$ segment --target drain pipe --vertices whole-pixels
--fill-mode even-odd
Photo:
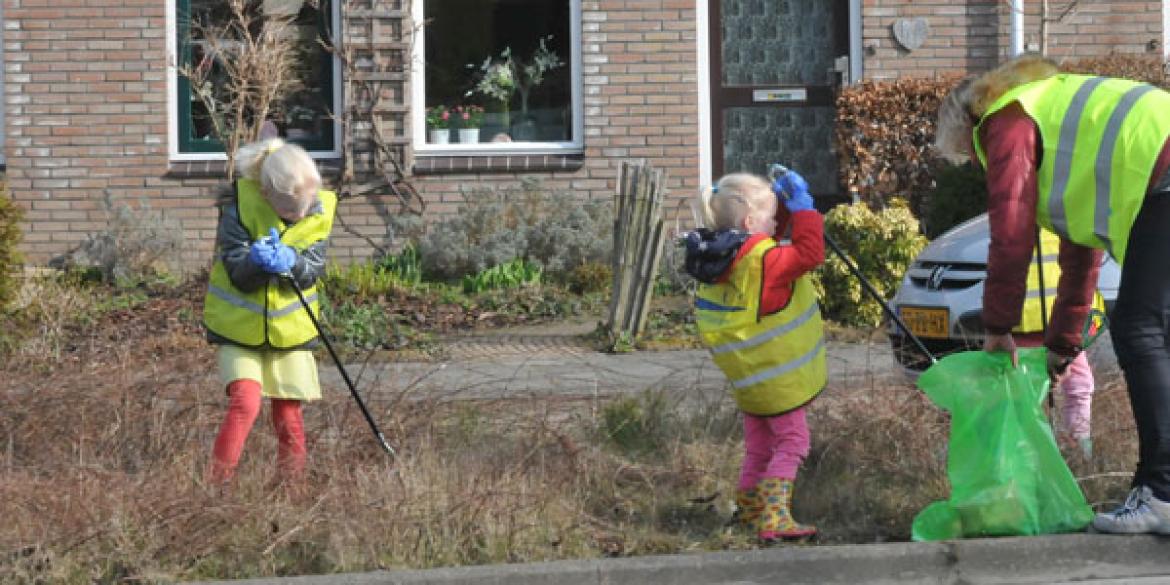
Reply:
[[[1024,4],[1023,0],[1009,0],[1010,22],[1010,57],[1018,56],[1024,52]]]

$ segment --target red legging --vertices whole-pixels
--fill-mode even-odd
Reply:
[[[248,435],[261,409],[261,386],[259,382],[249,379],[238,379],[228,384],[227,391],[230,398],[229,405],[213,448],[212,480],[218,482],[229,481],[233,476]],[[304,471],[307,457],[300,400],[272,399],[272,420],[278,440],[278,470],[283,479],[298,479]]]

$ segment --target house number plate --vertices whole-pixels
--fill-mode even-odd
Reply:
[[[805,88],[790,88],[788,89],[771,89],[753,90],[752,95],[753,102],[798,102],[807,100],[807,92]]]

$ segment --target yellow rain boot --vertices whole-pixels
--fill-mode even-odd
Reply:
[[[757,488],[763,509],[759,518],[758,535],[761,541],[766,543],[783,539],[801,539],[814,536],[817,531],[814,526],[800,524],[793,519],[790,509],[793,482],[789,479],[773,478],[765,478],[760,481]]]
[[[740,526],[752,532],[758,531],[758,521],[763,508],[763,504],[756,489],[746,490],[741,488],[736,490],[736,510],[732,519]]]

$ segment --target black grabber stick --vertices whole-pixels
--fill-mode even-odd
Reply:
[[[914,334],[897,314],[882,297],[858,268],[826,231],[823,235],[825,241],[858,280],[862,286],[882,308],[886,314],[915,345],[919,351],[930,360],[931,364],[937,363],[937,358],[930,352],[919,338]],[[768,178],[773,182],[789,172],[787,168],[777,163],[772,163],[769,167]]]
[[[368,424],[384,451],[391,455],[396,456],[395,450],[390,446],[368,410],[349,375],[343,366],[339,358],[322,328],[316,316],[311,309],[294,277],[290,274],[280,275],[287,279],[296,293],[301,305],[310,318],[321,339],[343,378],[352,396],[356,402]]]

